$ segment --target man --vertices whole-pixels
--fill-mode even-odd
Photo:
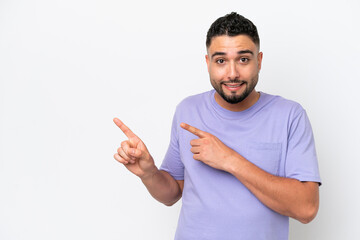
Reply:
[[[130,171],[140,178],[154,198],[170,207],[182,197],[182,207],[175,239],[257,239],[288,239],[289,216],[303,223],[308,223],[315,217],[319,204],[319,196],[318,187],[320,183],[312,130],[304,109],[297,103],[261,92],[255,91],[263,55],[259,50],[259,38],[256,27],[251,21],[236,13],[232,13],[216,20],[209,29],[206,42],[207,50],[206,60],[211,83],[214,90],[186,98],[178,105],[173,121],[170,146],[159,170],[156,166],[144,143],[116,117],[114,121],[129,139],[123,142],[114,157]]]

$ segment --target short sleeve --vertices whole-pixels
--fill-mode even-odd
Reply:
[[[288,133],[288,141],[286,157],[286,177],[296,179],[300,181],[309,181],[321,183],[316,152],[313,134],[310,122],[304,109],[302,109],[300,113],[291,121]]]
[[[167,172],[176,180],[183,180],[184,178],[184,166],[181,160],[179,148],[178,128],[180,123],[178,123],[177,118],[177,114],[175,113],[174,117],[173,117],[170,142],[167,152],[163,161],[159,169]]]

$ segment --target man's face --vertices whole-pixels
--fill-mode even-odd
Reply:
[[[206,55],[206,60],[211,83],[218,94],[228,103],[235,104],[244,100],[249,94],[253,92],[258,80],[258,74],[261,67],[262,55],[255,43],[246,35],[240,35],[231,37],[229,36],[223,35],[212,38],[211,44],[208,49],[208,55]]]

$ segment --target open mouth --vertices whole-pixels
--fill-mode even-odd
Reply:
[[[246,82],[243,82],[239,83],[225,83],[222,85],[226,86],[224,87],[230,91],[236,91],[240,89],[245,83]]]

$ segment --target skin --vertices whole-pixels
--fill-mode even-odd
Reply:
[[[131,172],[140,178],[152,196],[157,200],[168,206],[170,206],[177,202],[181,197],[184,184],[184,180],[177,181],[167,172],[158,170],[154,163],[154,161],[143,141],[130,130],[122,121],[117,118],[114,118],[114,122],[121,130],[127,136],[128,140],[122,142],[114,157],[117,161],[121,163]]]
[[[208,54],[205,56],[211,83],[216,91],[215,95],[215,99],[219,105],[226,109],[233,111],[241,111],[245,110],[254,104],[259,99],[259,94],[254,90],[258,80],[258,75],[261,68],[263,54],[247,35],[239,35],[234,37],[224,36],[218,36],[213,38],[208,49]],[[243,100],[235,104],[227,102],[224,98],[219,95],[219,91],[223,91],[226,96],[230,98],[232,96],[240,96],[246,92],[247,97]],[[241,88],[235,89],[232,91],[225,87],[226,83],[231,84],[230,81],[236,81],[244,83]]]
[[[275,176],[264,171],[224,144],[215,136],[182,122],[181,127],[185,130],[191,132],[196,138],[190,141],[194,160],[202,162],[214,168],[228,172],[233,175],[243,184],[266,206],[279,213],[296,219],[303,223],[308,223],[316,216],[319,205],[319,196],[318,183],[312,182],[301,182],[295,179],[286,178]],[[220,106],[232,111],[243,111],[254,105],[259,98],[259,94],[255,90],[263,55],[249,37],[244,35],[239,35],[234,37],[220,36],[214,37],[208,49],[206,59],[211,83],[217,91],[214,98]],[[129,139],[121,143],[114,158],[121,163],[131,172],[140,178],[153,197],[164,204],[169,206],[178,201],[181,197],[184,184],[183,180],[177,181],[168,173],[160,170],[155,166],[154,161],[144,143],[123,123],[115,117],[114,122],[124,133]],[[236,103],[229,103],[217,92],[222,92],[225,98],[242,99]]]
[[[181,127],[199,138],[190,141],[192,147],[191,151],[195,160],[200,161],[214,168],[228,172],[235,176],[243,184],[265,205],[275,211],[283,215],[291,217],[298,220],[303,223],[308,223],[315,218],[319,204],[319,200],[318,183],[312,182],[303,182],[293,179],[275,176],[259,168],[250,162],[238,153],[228,147],[215,136],[182,122]]]

